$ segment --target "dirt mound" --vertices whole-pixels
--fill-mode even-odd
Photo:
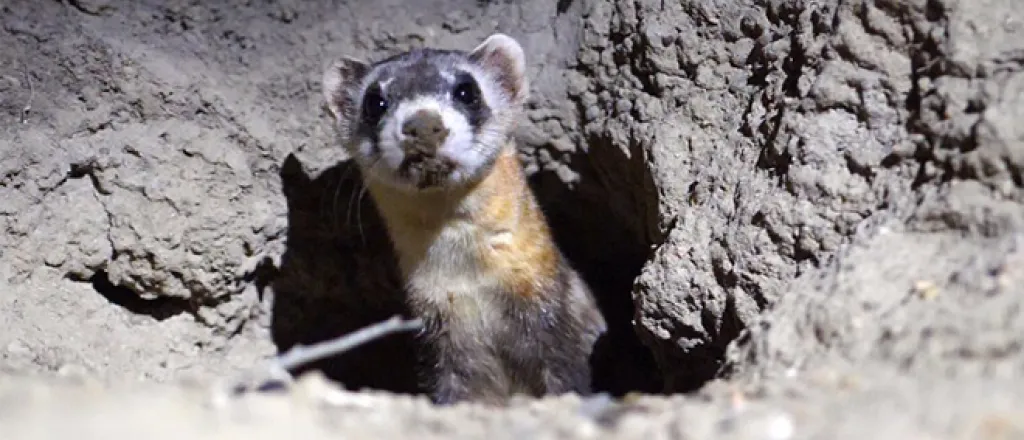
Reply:
[[[1024,337],[1024,113],[1024,15],[1013,0],[830,1],[495,1],[453,0],[350,2],[135,2],[111,0],[48,2],[12,0],[0,12],[0,251],[0,406],[4,407],[0,430],[28,440],[61,433],[44,426],[54,417],[81,426],[136,420],[90,434],[106,438],[153,433],[211,438],[243,434],[270,436],[301,423],[313,438],[339,432],[362,435],[623,437],[762,438],[1005,438],[1024,434],[1020,419]],[[519,402],[504,410],[479,407],[431,408],[417,393],[408,336],[395,336],[312,366],[348,387],[381,390],[361,393],[340,392],[312,379],[289,397],[259,394],[226,403],[180,382],[222,380],[282,349],[330,338],[404,311],[391,254],[376,212],[335,138],[318,89],[322,66],[342,54],[372,59],[420,45],[469,48],[496,30],[515,36],[527,51],[533,94],[520,134],[522,159],[565,252],[597,292],[611,328],[594,357],[596,387],[612,395],[700,390],[695,394],[623,399],[565,397]],[[208,413],[229,421],[221,431],[203,427]],[[54,376],[85,377],[86,385],[67,384]]]

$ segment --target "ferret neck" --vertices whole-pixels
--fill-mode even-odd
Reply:
[[[496,162],[482,179],[470,185],[448,188],[443,191],[430,191],[414,192],[406,191],[378,182],[367,182],[370,191],[381,213],[389,224],[396,227],[400,223],[426,226],[432,224],[439,224],[460,218],[473,218],[477,211],[488,206],[495,197],[501,198],[508,197],[517,198],[522,191],[518,186],[524,184],[519,173],[519,166],[513,150],[509,150],[501,153]]]

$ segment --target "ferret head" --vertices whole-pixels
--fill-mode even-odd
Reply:
[[[346,57],[335,62],[323,73],[323,93],[346,147],[367,178],[408,191],[428,191],[470,184],[479,180],[490,170],[504,147],[528,94],[524,52],[518,42],[504,34],[494,34],[470,52],[433,49],[417,49],[396,55],[373,64]]]

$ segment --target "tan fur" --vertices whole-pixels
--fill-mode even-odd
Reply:
[[[558,269],[558,255],[543,214],[534,200],[514,152],[514,145],[509,143],[498,158],[491,172],[479,184],[466,188],[454,188],[413,194],[370,181],[369,185],[391,233],[403,273],[415,287],[417,274],[428,275],[423,269],[431,265],[431,259],[458,263],[447,268],[463,279],[464,284],[453,289],[447,295],[470,294],[492,287],[528,298],[544,293],[540,283],[554,277]],[[462,261],[450,254],[451,250],[466,255],[468,261]]]

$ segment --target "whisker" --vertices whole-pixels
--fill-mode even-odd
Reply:
[[[357,211],[356,215],[357,219],[357,225],[359,233],[360,238],[363,246],[366,246],[366,239],[363,230],[361,222],[361,210],[363,203],[363,199],[367,190],[367,186],[363,184],[361,189],[357,198]]]
[[[365,195],[369,187],[365,183],[361,182],[361,188],[355,197],[356,201],[356,224],[362,244],[366,246],[366,239],[362,224],[361,213]],[[363,169],[363,179],[367,178],[369,174],[374,172],[374,170],[384,157],[379,156]]]
[[[339,223],[338,214],[338,200],[341,192],[341,188],[351,172],[353,165],[350,165],[340,176],[337,181],[332,199],[331,216],[331,221],[334,228],[336,228]]]
[[[351,222],[353,206],[354,201],[358,198],[356,196],[357,192],[357,188],[353,187],[351,192],[349,201],[347,206],[346,215],[346,219],[345,223],[346,227],[351,227]],[[357,183],[360,187],[363,186],[362,182]]]

